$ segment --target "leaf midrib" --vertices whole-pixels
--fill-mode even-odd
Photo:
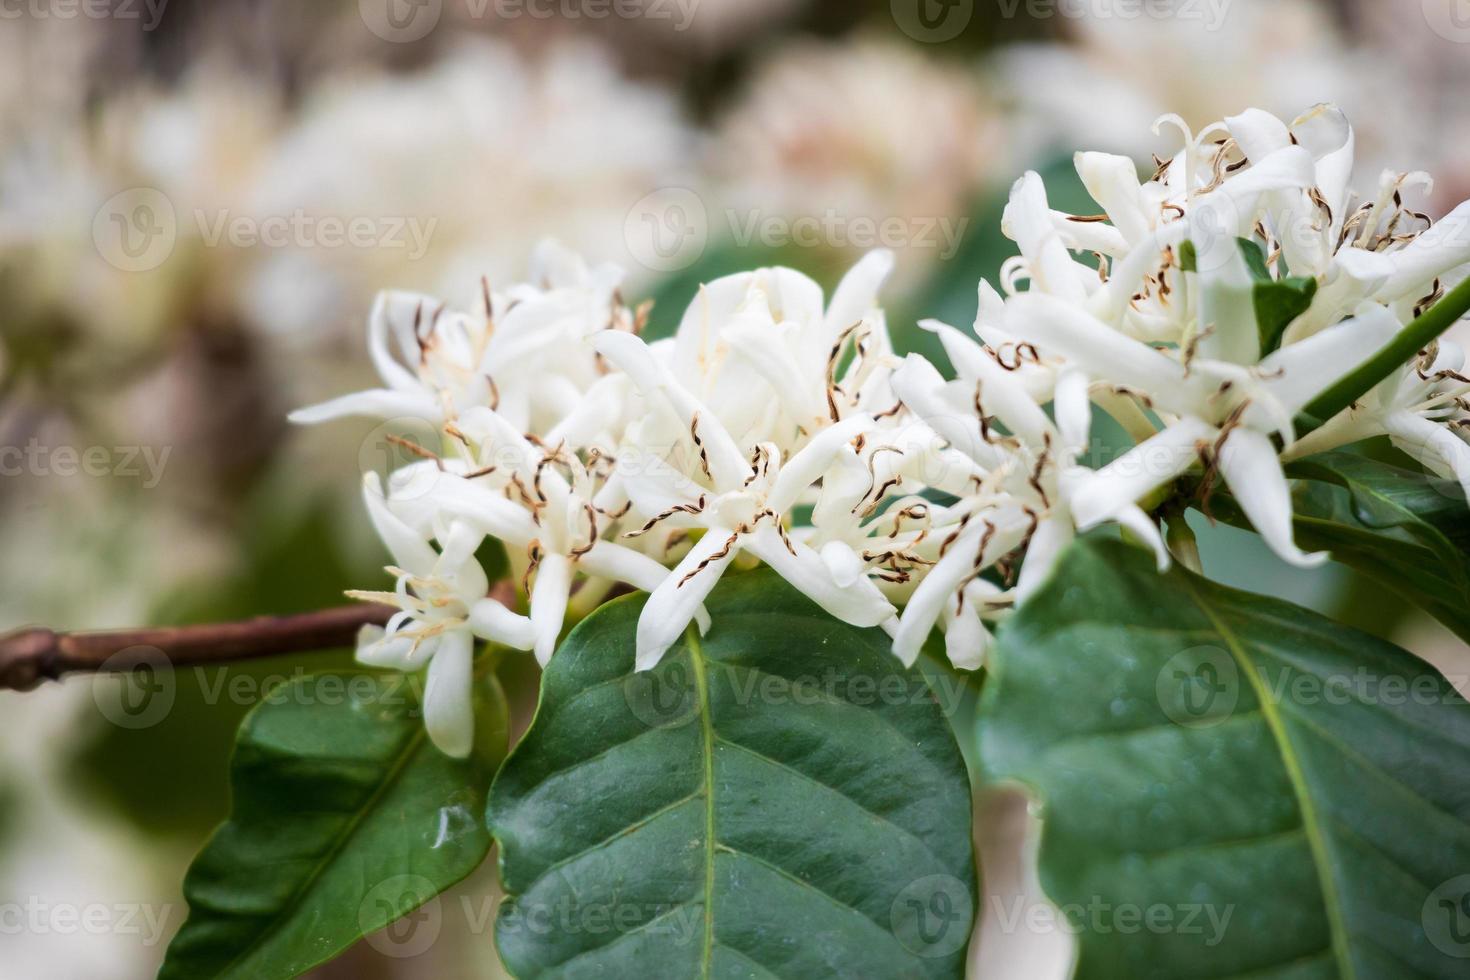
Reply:
[[[304,897],[321,878],[331,864],[345,849],[367,817],[401,776],[408,764],[409,760],[420,748],[426,736],[426,729],[417,724],[405,743],[403,750],[365,803],[349,821],[330,849],[316,864],[306,879],[262,928],[255,941],[235,955],[219,972],[218,976],[226,976],[246,959],[260,950],[262,944],[278,930],[291,912],[297,908]],[[331,957],[331,953],[311,965],[319,965]]]
[[[1256,669],[1254,659],[1239,638],[1196,587],[1191,576],[1185,575],[1180,577],[1185,589],[1240,665],[1260,706],[1261,713],[1276,743],[1300,810],[1309,848],[1313,856],[1332,939],[1332,949],[1344,980],[1353,980],[1355,974],[1347,946],[1347,935],[1335,878],[1331,874],[1325,840],[1315,802],[1309,793],[1303,769],[1285,727],[1285,722]]]
[[[696,628],[692,626],[686,631],[686,642],[694,675],[701,725],[701,751],[703,759],[706,842],[704,896],[704,932],[702,958],[702,977],[711,977],[714,938],[713,933],[713,904],[715,844],[714,763],[714,743],[715,739],[704,655]]]

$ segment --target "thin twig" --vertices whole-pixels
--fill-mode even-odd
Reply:
[[[156,665],[161,659],[174,667],[249,660],[291,653],[351,646],[360,628],[368,624],[383,625],[395,610],[391,606],[369,603],[358,604],[291,616],[271,616],[230,623],[61,634],[43,627],[25,629],[0,637],[0,690],[30,690],[46,680],[56,680],[72,672],[126,672],[147,663]]]

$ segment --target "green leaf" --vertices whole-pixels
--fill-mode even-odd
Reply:
[[[1273,281],[1273,277],[1269,269],[1264,251],[1258,243],[1249,239],[1238,238],[1237,242],[1252,277],[1258,283],[1269,282]]]
[[[633,674],[635,629],[644,597],[632,596],[607,604],[577,627],[558,651],[545,674],[537,719],[496,779],[486,817],[500,845],[502,882],[509,896],[496,923],[497,948],[517,977],[960,977],[976,899],[968,779],[957,745],[931,687],[892,658],[884,633],[841,625],[768,571],[728,576],[706,603],[715,625],[705,638],[692,631],[653,672]]]
[[[1283,334],[1293,321],[1308,310],[1317,290],[1317,279],[1309,277],[1289,277],[1266,283],[1256,283],[1253,296],[1262,354],[1267,354],[1279,348]]]
[[[479,818],[495,768],[507,749],[507,713],[493,677],[479,684],[477,751],[468,761],[450,760],[431,745],[424,732],[412,677],[358,674],[310,676],[278,688],[246,718],[239,734],[232,770],[233,813],[196,859],[183,883],[191,914],[169,949],[159,980],[231,977],[252,980],[294,977],[340,953],[359,938],[393,922],[472,872],[489,852],[490,840]],[[412,934],[380,941],[409,943]]]
[[[1185,239],[1180,246],[1179,257],[1181,272],[1198,272],[1198,264],[1197,248],[1191,240]]]
[[[1336,560],[1355,568],[1424,608],[1463,638],[1470,640],[1470,511],[1458,484],[1352,453],[1336,452],[1314,456],[1288,466],[1288,474],[1303,481],[1293,498],[1298,543],[1312,550],[1330,550]],[[1233,510],[1227,516],[1233,521],[1240,518]]]
[[[1221,587],[1177,568],[1159,576],[1148,553],[1089,536],[1064,555],[1058,575],[1004,625],[983,699],[980,750],[988,781],[1013,780],[1028,786],[1042,804],[1041,878],[1045,889],[1079,931],[1078,977],[1464,977],[1470,940],[1470,708],[1439,675],[1404,650],[1286,603]]]
[[[1313,277],[1295,277],[1286,275],[1274,279],[1267,265],[1265,254],[1259,244],[1247,239],[1238,239],[1239,245],[1255,283],[1253,296],[1262,356],[1277,349],[1288,326],[1309,308],[1318,288],[1317,280]]]

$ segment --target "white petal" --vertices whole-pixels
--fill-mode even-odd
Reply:
[[[477,637],[519,650],[530,650],[534,645],[536,634],[534,625],[528,617],[517,614],[495,599],[487,597],[479,600],[470,607],[467,621],[470,630]]]
[[[1075,451],[1082,451],[1090,442],[1091,406],[1088,378],[1080,371],[1063,371],[1058,378],[1054,400],[1054,409],[1057,425],[1065,445]]]
[[[619,375],[611,374],[598,380],[582,395],[575,408],[550,430],[543,439],[548,445],[555,445],[564,441],[570,446],[578,448],[589,446],[601,432],[617,423],[627,399],[627,380]]]
[[[802,324],[814,324],[822,319],[823,311],[823,293],[820,285],[804,273],[785,267],[772,267],[759,271],[756,280],[765,284],[769,311],[776,321],[790,321]]]
[[[440,554],[436,563],[435,574],[441,578],[453,579],[471,594],[483,594],[488,586],[483,570],[474,556],[485,538],[485,533],[468,522],[460,520],[454,520],[440,538]]]
[[[721,329],[750,294],[757,280],[757,273],[745,272],[719,278],[704,285],[684,313],[674,339],[673,367],[680,377],[691,378],[703,376],[706,365],[716,362]],[[820,288],[816,303],[820,305]]]
[[[1033,279],[1033,288],[1078,304],[1084,302],[1087,294],[1081,275],[1082,267],[1072,259],[1054,225],[1043,182],[1036,172],[1029,172],[1013,185],[1002,223],[1004,232],[1017,243],[1030,268]]]
[[[1189,469],[1198,460],[1197,445],[1201,441],[1213,443],[1218,433],[1215,428],[1195,418],[1187,417],[1166,428],[1151,438],[1133,447],[1122,456],[1084,479],[1082,487],[1071,497],[1071,508],[1079,529],[1085,530],[1107,521],[1118,519],[1118,515],[1157,488],[1170,482]]]
[[[1239,229],[1226,224],[1233,216],[1218,216],[1207,200],[1222,200],[1207,194],[1191,215],[1191,241],[1196,245],[1199,307],[1198,321],[1200,334],[1197,349],[1200,356],[1244,365],[1255,364],[1260,358],[1260,337],[1254,302],[1254,281],[1238,242]],[[1233,208],[1235,203],[1226,201],[1227,206]]]
[[[1184,415],[1195,403],[1185,370],[1181,364],[1149,346],[1121,334],[1083,310],[1047,296],[1029,293],[1014,297],[1007,306],[1007,326],[1015,336],[1035,342],[1047,353],[1059,354],[1093,378],[1127,386],[1150,395],[1163,407]]]
[[[1157,570],[1162,573],[1170,567],[1171,555],[1157,525],[1139,506],[1125,506],[1113,515],[1113,520],[1155,552]]]
[[[651,592],[658,588],[669,574],[669,570],[651,557],[627,547],[606,541],[598,541],[589,552],[581,556],[578,563],[587,574],[626,583],[646,592]]]
[[[848,271],[834,292],[826,316],[826,343],[829,347],[842,332],[861,320],[878,306],[878,294],[894,268],[894,254],[886,249],[878,249],[868,253]]]
[[[438,555],[425,538],[390,511],[384,498],[377,473],[368,472],[363,478],[363,495],[372,524],[393,558],[396,565],[416,576],[427,576],[432,574],[438,561]]]
[[[852,417],[822,430],[804,447],[781,465],[767,499],[768,506],[778,514],[785,514],[818,479],[833,466],[835,459],[855,437],[873,428],[874,424],[870,417],[863,415]]]
[[[1387,307],[1374,305],[1364,308],[1360,315],[1324,329],[1303,340],[1278,349],[1261,362],[1262,384],[1280,403],[1288,414],[1294,415],[1315,397],[1368,360],[1393,339],[1402,327],[1397,318]]]
[[[424,723],[431,741],[445,754],[455,758],[467,758],[473,746],[474,726],[472,691],[473,643],[470,634],[463,630],[453,630],[443,634],[439,648],[430,662],[424,696]]]
[[[418,341],[413,334],[416,319],[422,331],[427,332],[433,311],[441,305],[439,301],[424,295],[395,291],[386,291],[378,294],[369,316],[368,333],[369,356],[383,381],[393,389],[410,391],[421,387],[417,377],[392,356],[386,340],[392,334],[403,358],[417,358],[419,350]]]
[[[836,618],[857,627],[875,627],[895,613],[894,608],[871,581],[864,577],[857,579],[845,588],[838,585],[817,552],[799,542],[793,542],[794,555],[788,550],[777,531],[764,525],[744,542],[745,548],[757,556],[795,588]]]
[[[1024,603],[1049,577],[1057,558],[1074,537],[1071,521],[1056,517],[1050,517],[1040,521],[1036,531],[1027,547],[1025,557],[1018,576],[1016,590],[1018,602]]]
[[[726,548],[734,533],[726,528],[711,527],[651,595],[640,616],[637,630],[636,653],[636,671],[646,671],[656,666],[666,652],[682,635],[725,570],[740,552],[739,542]],[[714,557],[722,551],[728,552],[722,557]]]
[[[989,468],[1001,462],[998,450],[987,442],[972,411],[961,411],[944,397],[945,382],[931,363],[919,355],[911,354],[893,375],[891,381],[894,393],[912,411],[955,448],[982,466]]]
[[[1300,144],[1307,148],[1316,161],[1317,186],[1332,211],[1332,218],[1327,238],[1329,242],[1337,242],[1347,214],[1349,199],[1348,185],[1355,161],[1355,134],[1344,113],[1334,105],[1320,104],[1292,122],[1292,131]]]
[[[1136,165],[1131,158],[1112,154],[1095,152],[1079,152],[1073,157],[1076,170],[1090,196],[1102,207],[1113,224],[1129,243],[1136,243],[1149,234],[1150,226],[1149,216],[1144,206]]]
[[[831,541],[821,547],[820,555],[829,573],[839,587],[846,588],[852,585],[865,575],[866,566],[859,554],[847,542]]]
[[[946,602],[944,613],[944,637],[947,656],[953,666],[962,670],[978,670],[984,665],[985,657],[991,639],[979,616],[974,602],[961,602],[958,592]]]
[[[1389,413],[1384,419],[1384,425],[1391,437],[1394,445],[1441,477],[1451,476],[1459,482],[1462,490],[1470,499],[1470,446],[1443,425],[1414,415],[1405,411]]]
[[[1326,553],[1308,554],[1299,550],[1294,543],[1290,489],[1270,437],[1242,426],[1232,431],[1221,450],[1219,464],[1221,474],[1252,525],[1271,549],[1286,562],[1302,567],[1315,567],[1329,559]]]
[[[875,482],[860,457],[849,448],[845,448],[833,458],[832,465],[823,476],[821,489],[812,513],[812,525],[826,534],[835,534],[857,522],[855,511],[868,493],[875,489]]]
[[[1121,261],[1114,263],[1109,280],[1089,298],[1088,309],[1093,315],[1109,324],[1117,324],[1129,309],[1131,300],[1143,276],[1154,272],[1161,265],[1164,247],[1177,247],[1184,239],[1187,227],[1185,222],[1172,222],[1158,229],[1151,235],[1144,236]]]
[[[1227,116],[1224,120],[1232,136],[1237,140],[1243,153],[1252,163],[1262,160],[1271,153],[1292,145],[1291,132],[1283,122],[1275,116],[1263,110],[1251,108],[1237,116]]]
[[[814,419],[825,419],[828,415],[828,408],[814,363],[801,364],[792,354],[790,347],[782,341],[781,328],[755,321],[755,317],[737,317],[725,327],[722,335],[732,354],[738,355],[769,387],[793,418],[804,424]],[[746,397],[760,397],[758,384],[751,384]],[[803,373],[802,367],[811,369]]]
[[[1371,254],[1355,249],[1344,249],[1337,259],[1354,278],[1373,281],[1375,296],[1389,300],[1420,297],[1434,280],[1470,262],[1470,200],[1460,205],[1412,242],[1397,251],[1379,254],[1376,260],[1366,258]]]
[[[972,573],[974,558],[974,546],[980,532],[978,528],[966,537],[955,542],[943,558],[930,569],[908,600],[900,616],[900,623],[893,642],[893,652],[905,666],[912,666],[916,661],[924,643],[942,614],[945,604],[960,586]],[[991,554],[999,554],[992,549]]]
[[[341,396],[319,404],[295,410],[289,413],[288,420],[295,424],[314,424],[346,417],[364,417],[380,419],[420,418],[435,422],[442,419],[442,410],[429,395],[421,391],[399,391],[384,389],[372,389]]]
[[[355,656],[358,661],[367,666],[408,672],[418,669],[423,659],[422,650],[416,650],[412,637],[388,635],[383,627],[367,623],[359,630]]]
[[[983,569],[1019,545],[1026,529],[1026,522],[999,522],[1001,528],[992,534],[983,554],[976,552],[987,531],[981,521],[973,521],[970,528],[928,572],[909,598],[894,636],[893,652],[909,667],[915,662],[924,642],[941,615],[946,601],[978,569]],[[966,589],[976,586],[979,582],[972,582]]]
[[[648,397],[665,399],[683,424],[688,427],[698,418],[700,438],[706,449],[709,465],[715,481],[722,485],[739,485],[749,471],[745,457],[718,418],[673,379],[642,340],[629,334],[616,331],[604,331],[594,336],[594,344],[599,352],[630,376],[636,386]]]
[[[572,577],[572,565],[565,556],[553,553],[544,555],[537,568],[530,601],[530,617],[535,633],[534,651],[539,664],[544,668],[552,657],[565,618]]]
[[[531,254],[528,269],[531,282],[548,284],[554,287],[569,287],[585,283],[590,273],[585,259],[578,253],[568,248],[556,239],[547,237],[538,241]]]
[[[450,515],[473,524],[484,533],[494,537],[517,549],[525,549],[538,532],[535,522],[526,509],[483,486],[450,474],[442,474],[424,501],[446,515]]]
[[[981,401],[987,412],[992,413],[1012,432],[1033,446],[1040,447],[1054,428],[1045,413],[1012,371],[1007,371],[975,342],[954,328],[935,320],[923,320],[918,326],[937,335],[961,379],[971,386],[979,386]]]

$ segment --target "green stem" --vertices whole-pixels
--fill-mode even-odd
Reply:
[[[1395,370],[1407,363],[1453,325],[1470,310],[1470,279],[1467,279],[1409,324],[1388,344],[1361,366],[1331,386],[1308,405],[1297,423],[1298,438],[1314,430],[1354,403]]]

